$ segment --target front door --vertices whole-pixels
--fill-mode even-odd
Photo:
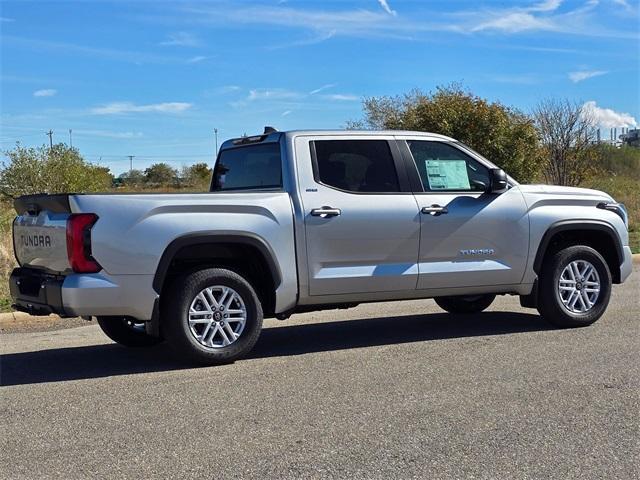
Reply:
[[[304,207],[309,289],[309,296],[412,290],[416,288],[418,273],[417,265],[420,229],[420,215],[415,198],[410,189],[399,151],[392,137],[336,137],[297,137],[296,145],[299,186]]]
[[[501,194],[492,194],[484,192],[489,184],[489,167],[464,152],[456,144],[440,141],[407,140],[408,149],[403,148],[415,164],[423,192],[415,194],[421,211],[421,239],[419,257],[419,273],[418,289],[427,289],[469,287],[517,284],[522,280],[527,262],[529,235],[529,223],[526,205],[519,189],[513,188]]]

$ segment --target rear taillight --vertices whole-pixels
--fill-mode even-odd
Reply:
[[[94,273],[100,271],[102,268],[92,256],[91,251],[91,228],[98,219],[97,215],[89,213],[71,214],[67,221],[66,231],[68,260],[73,271],[77,273]]]

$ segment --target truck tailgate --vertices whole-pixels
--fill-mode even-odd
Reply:
[[[68,206],[68,200],[64,202],[66,195],[34,195],[26,197],[21,197],[15,201],[14,205],[18,214],[13,225],[13,240],[17,260],[22,267],[33,267],[45,269],[54,272],[64,272],[70,268],[67,253],[66,224],[70,213]]]

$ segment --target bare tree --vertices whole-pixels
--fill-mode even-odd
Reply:
[[[540,102],[533,111],[533,115],[543,148],[544,155],[547,160],[543,171],[547,182],[559,185],[574,186],[579,185],[596,167],[596,153],[593,147],[596,122],[592,112],[584,108],[581,104],[567,100],[546,99]]]

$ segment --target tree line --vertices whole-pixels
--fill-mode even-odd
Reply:
[[[449,136],[464,143],[502,168],[522,184],[541,181],[552,184],[576,186],[600,172],[636,178],[640,177],[640,149],[599,144],[595,141],[596,121],[579,103],[555,99],[543,100],[528,114],[511,107],[479,97],[456,84],[436,88],[434,92],[415,90],[403,95],[365,98],[363,102],[363,118],[347,122],[347,128],[427,131]],[[199,163],[176,170],[166,163],[157,163],[144,170],[132,170],[115,178],[107,168],[86,161],[77,149],[61,144],[30,149],[18,144],[14,149],[4,152],[8,160],[0,169],[0,191],[6,196],[43,192],[93,192],[114,189],[177,189],[208,190],[212,171],[206,163]]]
[[[84,159],[78,149],[59,142],[53,146],[27,147],[18,144],[12,149],[4,152],[8,160],[0,169],[0,197],[13,198],[21,195],[41,193],[76,192],[98,192],[116,189],[162,189],[171,188],[175,189],[208,190],[212,171],[206,163],[197,163],[177,170],[166,163],[157,163],[144,170],[132,170],[115,178],[109,168],[91,163]]]

